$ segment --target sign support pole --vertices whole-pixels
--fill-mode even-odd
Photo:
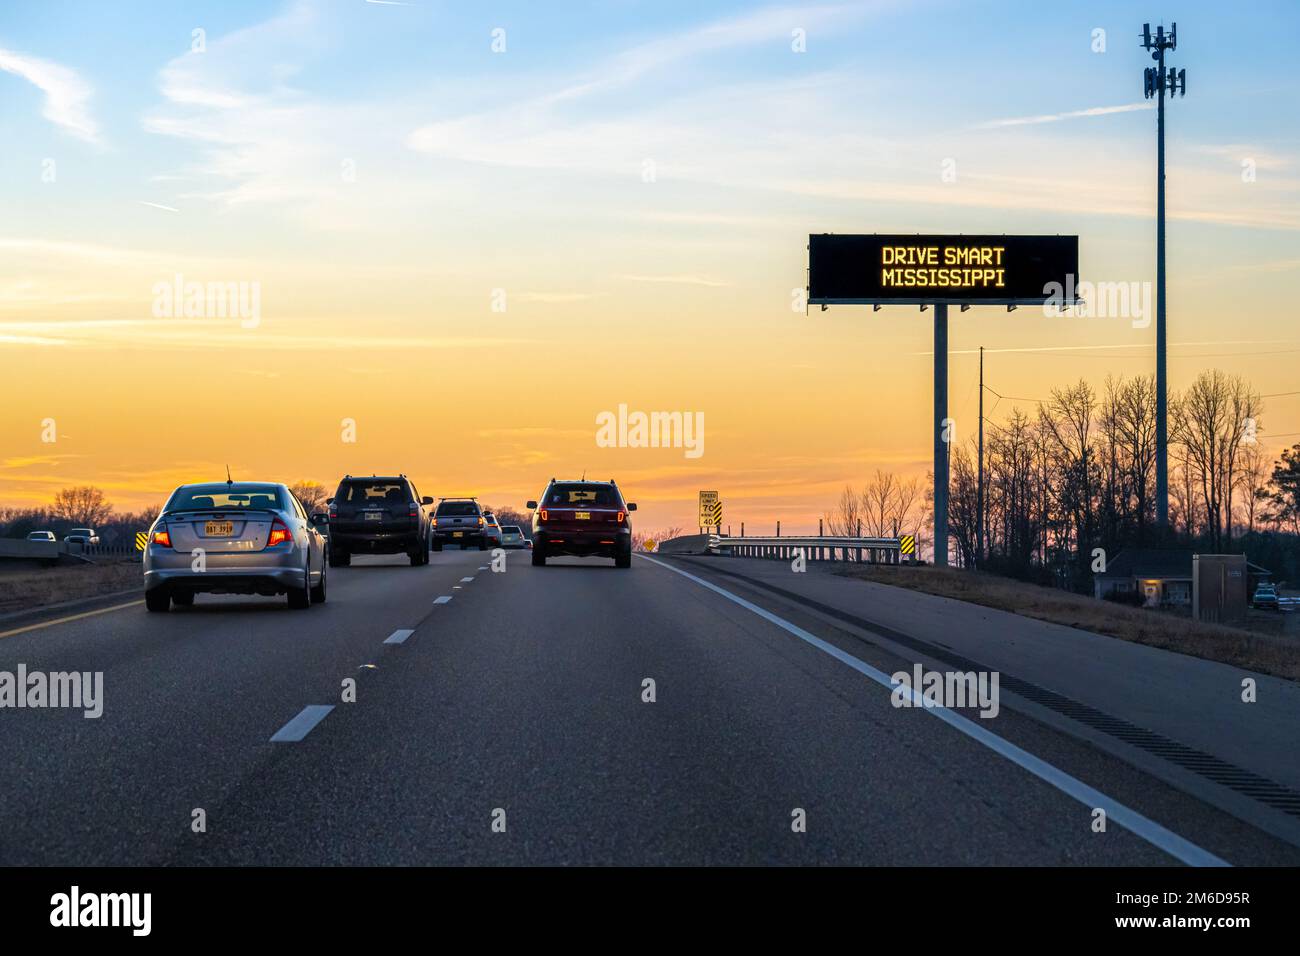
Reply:
[[[934,305],[934,538],[934,566],[948,567],[948,505],[949,475],[948,442],[946,438],[950,437],[947,420],[948,307],[945,302]]]

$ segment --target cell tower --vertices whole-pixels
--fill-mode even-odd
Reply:
[[[1168,525],[1167,369],[1166,336],[1165,211],[1165,95],[1185,95],[1185,69],[1166,68],[1165,52],[1176,50],[1176,23],[1171,24],[1170,31],[1166,34],[1162,25],[1157,27],[1153,38],[1149,23],[1143,26],[1142,44],[1158,65],[1144,70],[1144,92],[1146,99],[1157,97],[1158,155],[1157,207],[1156,346],[1157,435],[1156,440],[1156,522],[1159,529],[1166,529]]]

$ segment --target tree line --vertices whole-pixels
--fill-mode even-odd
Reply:
[[[950,450],[949,524],[953,562],[1081,590],[1090,587],[1095,548],[1112,558],[1127,547],[1190,547],[1209,553],[1242,552],[1290,581],[1300,579],[1300,442],[1272,457],[1264,446],[1263,399],[1242,377],[1208,369],[1184,391],[1169,398],[1169,528],[1161,530],[1155,521],[1156,388],[1153,376],[1107,378],[1100,390],[1084,380],[1054,390],[1031,412],[1016,406],[1003,425],[986,421],[984,452],[984,504],[980,520],[978,443],[973,439]],[[904,526],[918,497],[895,478],[880,472],[860,492],[848,487],[827,517],[832,534],[850,533],[860,516],[874,534],[902,516]],[[924,524],[932,532],[933,494],[926,491]]]

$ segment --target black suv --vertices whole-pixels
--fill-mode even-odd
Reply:
[[[532,524],[533,534],[532,565],[544,566],[548,556],[568,555],[583,556],[595,555],[613,558],[617,568],[631,567],[631,530],[629,516],[637,507],[635,503],[626,503],[615,482],[579,481],[558,481],[552,478],[540,502],[529,501],[526,506],[534,511]]]
[[[429,563],[430,527],[425,506],[433,504],[431,497],[420,497],[413,483],[404,475],[359,477],[347,475],[340,483],[334,497],[327,499],[329,507],[329,562],[331,567],[348,566],[352,554],[392,554],[406,552],[413,566]]]
[[[487,545],[484,512],[475,498],[440,498],[432,523],[433,551],[442,551],[444,544],[457,544],[464,548],[472,544],[485,551]]]

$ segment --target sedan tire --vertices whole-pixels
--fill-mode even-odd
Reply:
[[[321,604],[326,602],[327,595],[326,590],[326,582],[327,576],[326,567],[322,566],[319,584],[310,589],[310,600],[312,604]]]
[[[309,608],[311,603],[309,584],[309,573],[304,569],[303,587],[290,587],[287,592],[287,600],[289,608],[297,610]]]
[[[171,602],[171,596],[165,587],[161,587],[146,591],[145,596],[146,609],[150,612],[165,612],[169,611]]]

